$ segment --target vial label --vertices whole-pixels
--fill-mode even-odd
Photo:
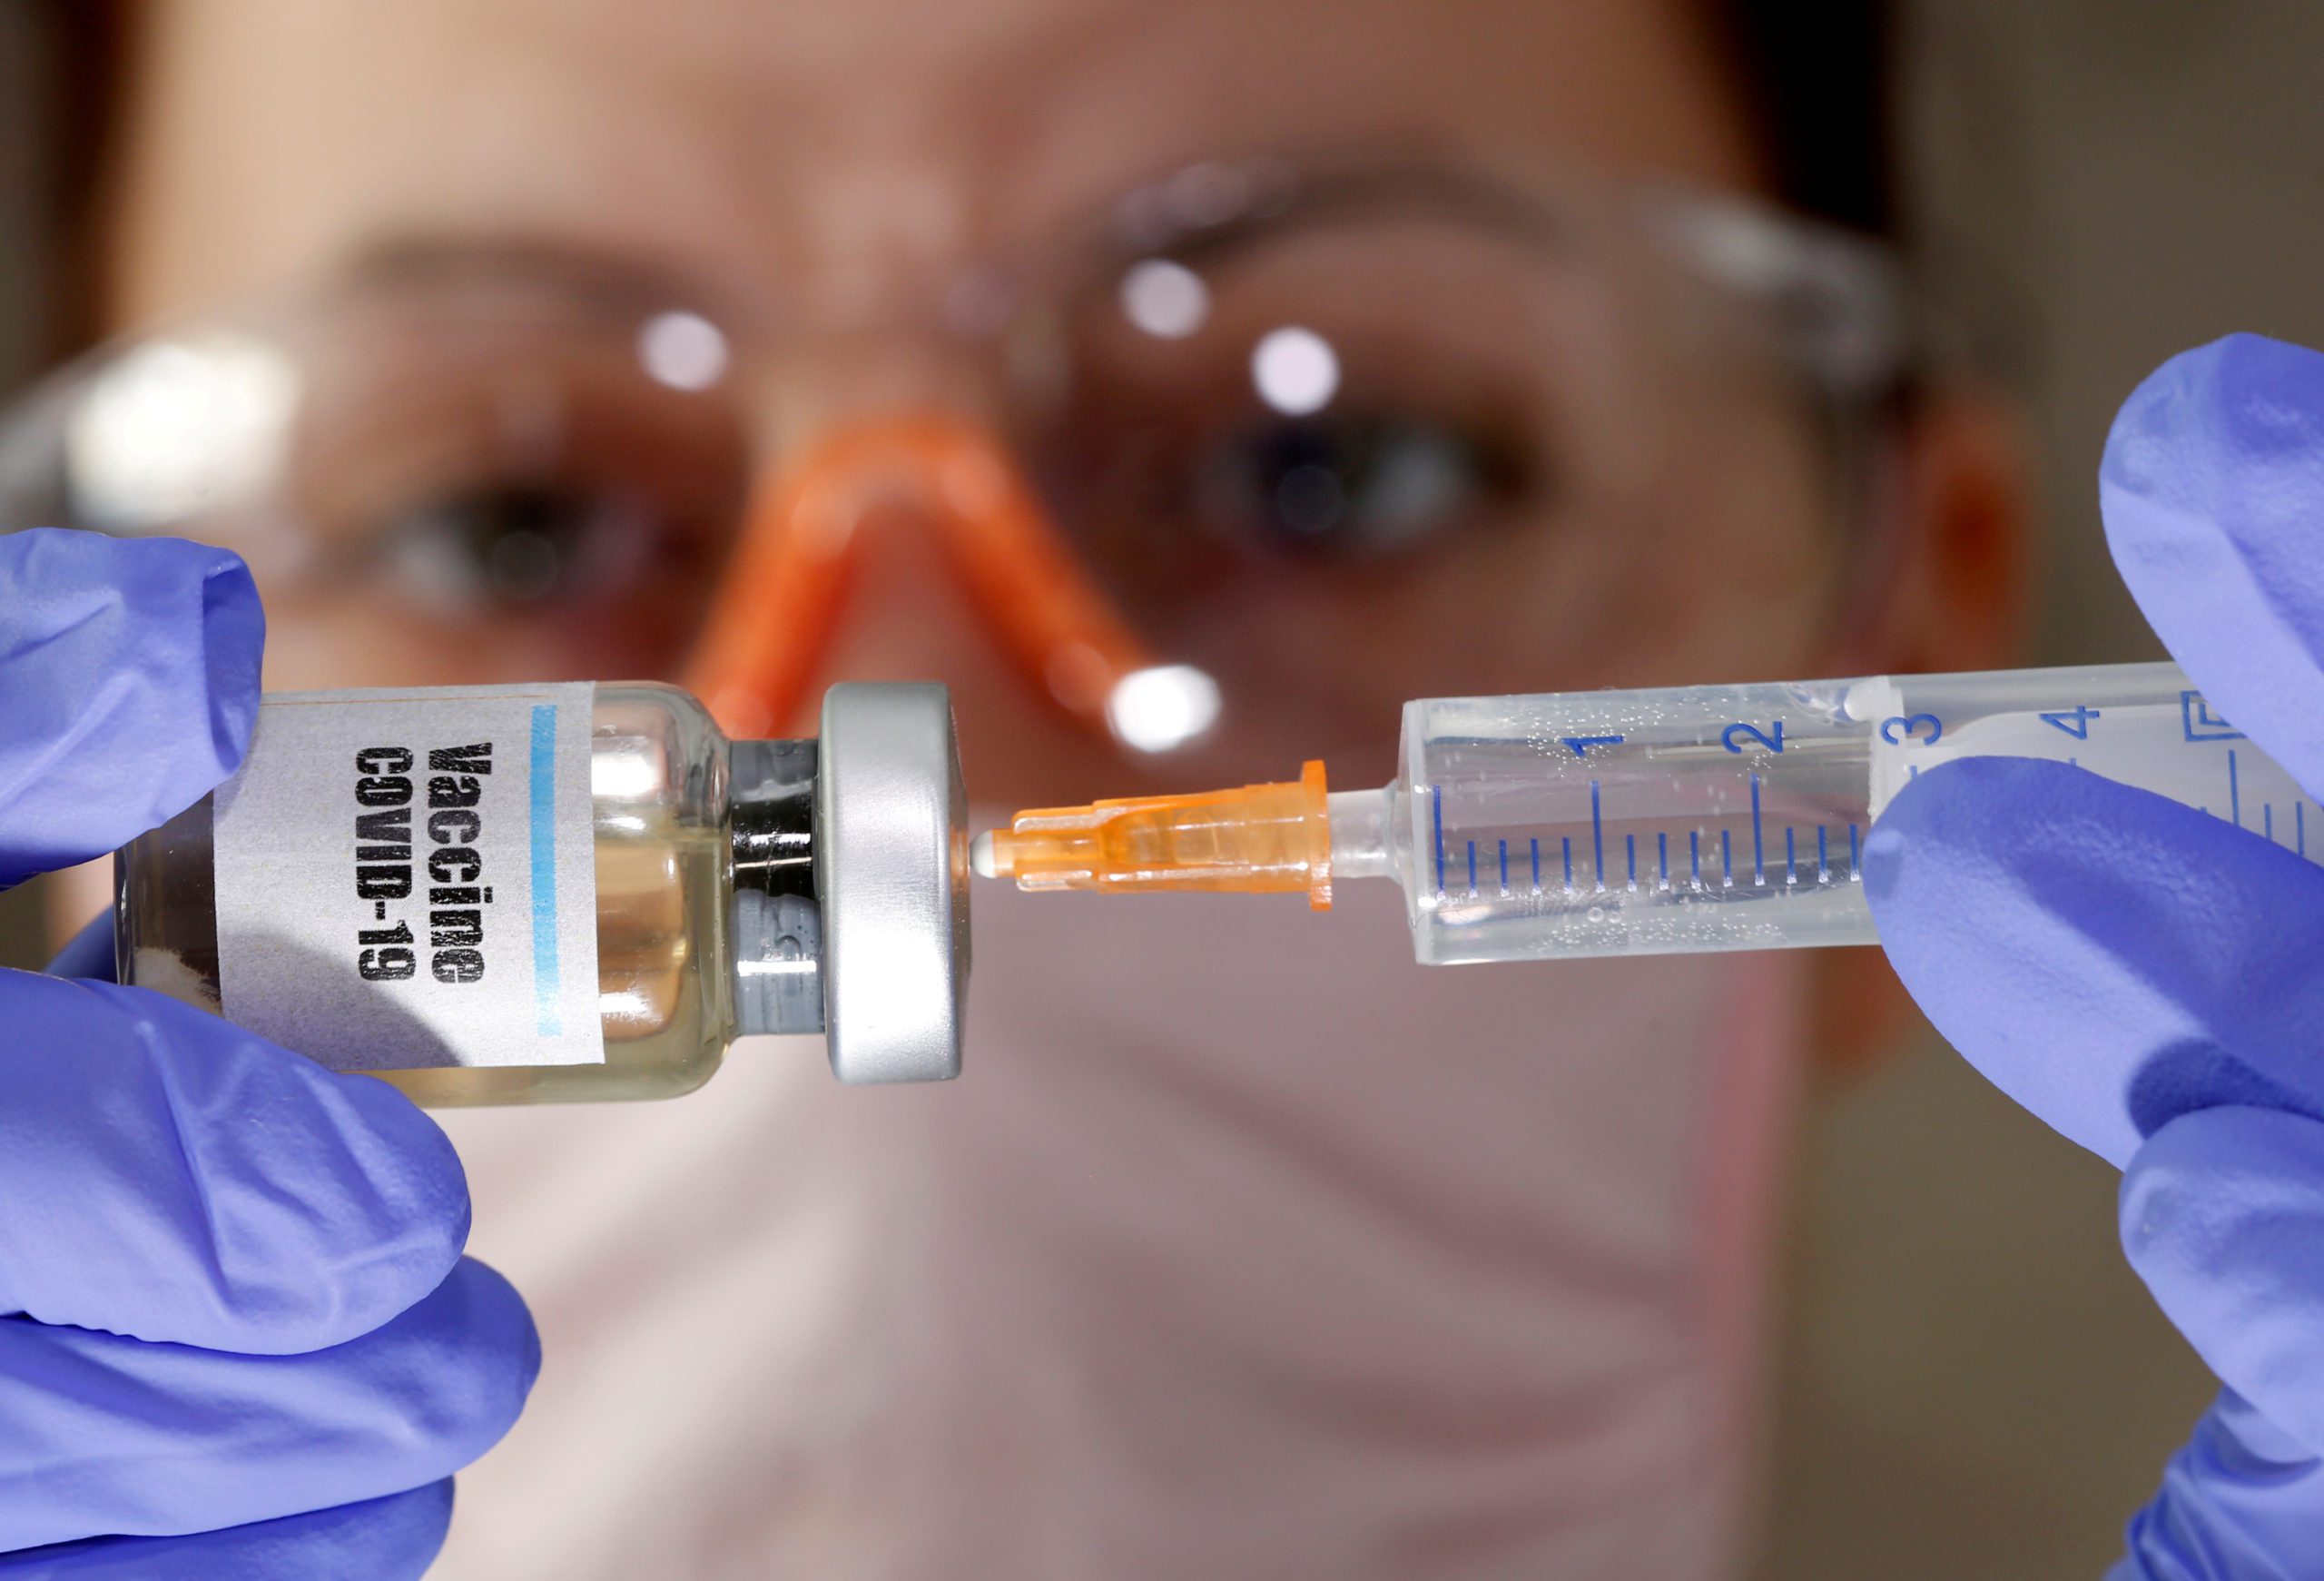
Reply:
[[[593,685],[290,693],[265,697],[242,769],[215,794],[213,849],[221,1001],[226,1017],[339,1071],[601,1063],[606,1056],[599,1012],[590,762]]]

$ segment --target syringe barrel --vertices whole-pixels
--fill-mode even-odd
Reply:
[[[2324,822],[2305,791],[2213,712],[2174,665],[2145,664],[1682,688],[1413,701],[1403,711],[1402,775],[1386,796],[1420,960],[1439,963],[1876,943],[1861,881],[1863,843],[1876,815],[1911,776],[1955,756],[2013,756],[2063,760],[2205,809],[2306,855],[2311,837],[2324,853]]]

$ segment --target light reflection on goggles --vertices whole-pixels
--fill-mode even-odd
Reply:
[[[1366,663],[1411,694],[1512,689],[1483,637],[1520,619],[1545,632],[1581,628],[1633,555],[1685,556],[1696,524],[1667,519],[1666,484],[1722,443],[1810,450],[1828,520],[1852,526],[1861,441],[1907,374],[1910,343],[1886,262],[1872,247],[1720,201],[1604,184],[1512,183],[1440,164],[1299,165],[1275,160],[1199,167],[1126,197],[1095,227],[950,283],[919,338],[978,393],[959,407],[886,411],[803,433],[767,415],[814,408],[795,387],[815,326],[759,323],[618,266],[524,246],[385,262],[312,298],[108,349],[39,390],[0,431],[0,521],[198,536],[243,553],[280,620],[391,612],[414,637],[527,675],[684,672],[738,732],[777,728],[819,677],[862,511],[900,493],[928,521],[1002,649],[1056,705],[1141,751],[1181,746],[1251,687],[1328,717],[1351,687],[1338,634],[1363,632]]]

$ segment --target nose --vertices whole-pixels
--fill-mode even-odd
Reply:
[[[995,648],[1024,680],[1066,716],[1099,732],[1108,728],[1108,705],[1133,677],[1155,668],[1141,643],[1076,558],[1007,449],[980,423],[940,410],[854,420],[813,441],[759,487],[724,585],[713,602],[687,677],[731,736],[765,736],[793,717],[826,661],[851,588],[871,552],[889,574],[896,553],[887,524],[907,518],[924,523]]]

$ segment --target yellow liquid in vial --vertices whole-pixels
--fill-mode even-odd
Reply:
[[[373,1072],[427,1106],[667,1097],[693,1090],[715,1072],[722,1054],[732,1003],[724,969],[729,885],[726,836],[717,828],[666,822],[655,828],[625,808],[618,816],[599,818],[595,834],[599,1003],[605,1042],[604,1063],[561,1066],[448,1067]],[[219,1013],[216,926],[209,889],[209,803],[205,801],[139,841],[126,875],[123,901],[134,920],[131,977],[137,983]]]
[[[730,990],[714,963],[724,960],[727,902],[726,839],[719,831],[696,826],[659,831],[608,828],[601,820],[595,841],[599,1003],[605,1042],[604,1065],[426,1069],[379,1073],[426,1106],[666,1097],[690,1091],[714,1073],[723,1052]]]

